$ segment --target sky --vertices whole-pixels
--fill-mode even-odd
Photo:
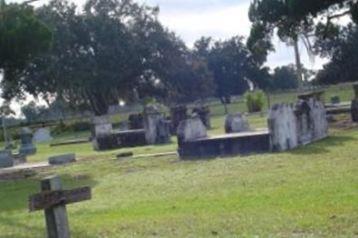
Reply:
[[[160,10],[159,19],[163,25],[173,31],[184,40],[188,47],[192,47],[194,42],[202,36],[210,36],[217,40],[224,40],[237,35],[248,37],[251,25],[248,16],[248,11],[251,0],[136,0],[152,6],[159,6]],[[277,51],[270,54],[266,64],[272,68],[283,65],[294,63],[294,55],[293,48],[289,47],[278,39],[274,37],[273,42]],[[308,69],[319,69],[326,60],[317,58],[312,62],[307,55],[303,45],[299,45],[302,57],[302,61]],[[83,5],[86,0],[68,0],[74,2],[79,6]],[[42,5],[50,0],[40,0],[34,5]],[[16,111],[19,111],[20,103],[12,103]],[[23,2],[23,0],[11,0],[18,2]]]

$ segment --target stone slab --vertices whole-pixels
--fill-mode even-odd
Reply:
[[[115,130],[109,135],[98,137],[94,140],[93,139],[94,148],[99,151],[100,151],[130,147],[142,146],[147,145],[145,133],[145,130],[141,129],[139,130],[117,131]]]
[[[199,139],[193,141],[183,142],[179,145],[178,151],[180,158],[185,160],[196,159],[205,159],[210,158],[230,156],[241,155],[246,155],[254,153],[262,153],[270,151],[270,141],[269,132],[266,130],[261,131],[230,134],[207,138],[203,138]]]
[[[48,160],[49,164],[52,165],[61,165],[76,162],[76,155],[74,154],[62,154],[64,155],[60,155],[49,157]]]

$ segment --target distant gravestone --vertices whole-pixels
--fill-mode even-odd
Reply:
[[[62,165],[70,163],[76,162],[76,158],[75,154],[63,154],[65,155],[60,155],[49,157],[48,162],[49,160],[49,164],[54,165]]]
[[[292,149],[298,146],[297,126],[294,111],[291,105],[285,104],[276,104],[270,109],[268,119],[268,124],[270,135],[270,142],[272,151],[283,151],[287,150]]]
[[[52,140],[53,138],[51,136],[49,128],[41,128],[37,129],[34,133],[33,138],[34,142],[38,142],[39,143],[44,142],[48,142]]]
[[[248,121],[246,117],[240,113],[238,113],[236,114],[227,116],[225,122],[225,129],[226,133],[234,133],[245,132],[250,131],[250,127]]]
[[[144,117],[144,124],[146,140],[148,144],[153,144],[168,143],[170,140],[170,124],[159,111],[159,109],[154,106],[149,106],[145,108]]]
[[[11,151],[9,150],[4,150],[0,151],[0,168],[4,168],[11,167],[15,164],[14,163],[11,153]]]
[[[24,155],[32,155],[36,153],[36,148],[33,143],[33,137],[32,132],[29,128],[25,127],[21,129],[20,134],[21,145],[20,146],[19,152]]]
[[[96,150],[100,150],[98,149],[102,146],[98,144],[101,142],[99,141],[104,141],[104,138],[111,137],[112,131],[113,133],[113,128],[108,115],[103,115],[105,116],[96,116],[92,118],[92,140],[93,148]]]
[[[180,123],[178,127],[177,132],[178,141],[179,145],[183,142],[192,141],[197,139],[206,138],[207,136],[207,132],[206,128],[199,117],[193,117],[195,118],[188,119],[181,122]]]

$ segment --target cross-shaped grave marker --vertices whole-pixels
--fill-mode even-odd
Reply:
[[[29,208],[30,212],[41,210],[45,209],[45,215],[47,230],[48,238],[70,238],[70,232],[66,208],[66,204],[69,204],[91,199],[91,187],[86,187],[78,188],[70,190],[62,190],[62,185],[60,177],[56,176],[52,176],[46,178],[41,181],[41,188],[42,192],[29,197]]]

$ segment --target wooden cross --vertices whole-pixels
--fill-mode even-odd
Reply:
[[[45,209],[45,215],[47,230],[48,238],[70,238],[70,232],[66,208],[66,204],[74,203],[82,201],[91,199],[91,191],[90,187],[77,188],[72,190],[62,190],[62,186],[61,179],[57,176],[54,176],[46,178],[41,181],[41,188],[42,192],[38,194],[33,195],[29,197],[29,208],[30,212],[41,210]]]

